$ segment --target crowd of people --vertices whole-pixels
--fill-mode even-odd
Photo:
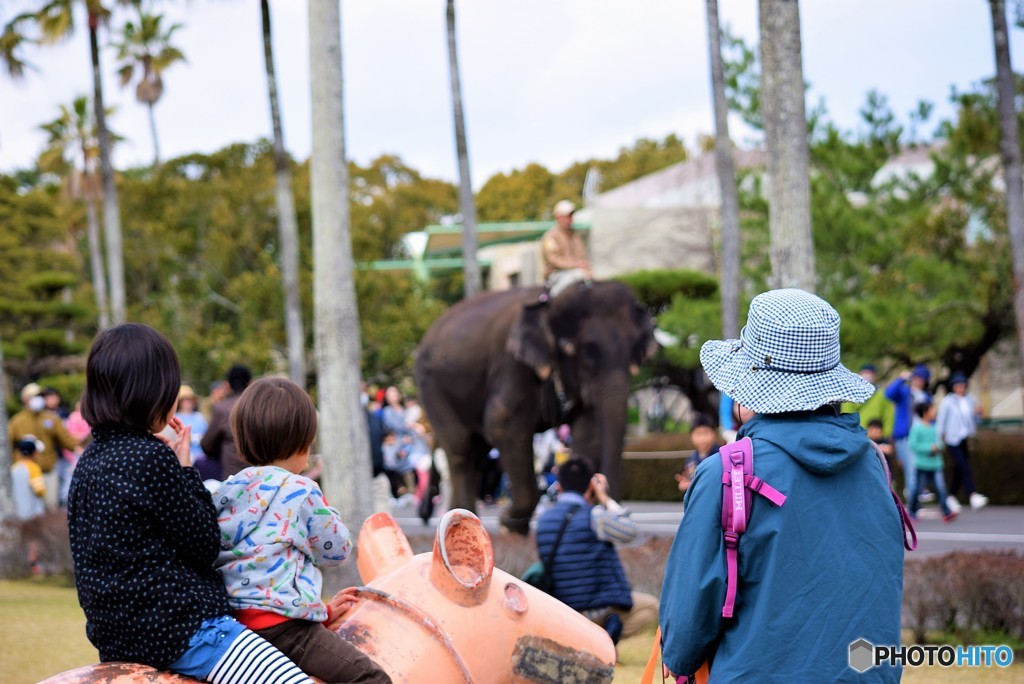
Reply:
[[[853,373],[839,363],[839,316],[827,302],[800,290],[774,290],[755,297],[741,339],[707,342],[700,361],[730,408],[719,427],[711,416],[695,415],[689,432],[695,449],[675,477],[685,513],[669,557],[660,599],[632,589],[615,547],[638,536],[628,509],[609,496],[607,479],[572,449],[568,425],[534,436],[539,489],[551,489],[554,499],[538,516],[535,542],[554,596],[605,629],[614,642],[658,621],[666,669],[686,676],[709,664],[716,675],[737,680],[765,672],[796,677],[808,671],[843,677],[846,646],[859,637],[878,644],[899,644],[904,540],[908,523],[932,500],[948,523],[963,509],[959,495],[975,510],[988,504],[971,477],[969,443],[982,414],[963,374],[953,373],[940,403],[929,393],[931,373],[923,364],[901,373],[882,389],[870,364]],[[61,405],[60,393],[31,383],[22,390],[23,410],[11,417],[8,435],[18,457],[11,470],[19,519],[31,521],[50,508],[66,506],[76,582],[90,638],[104,660],[132,660],[215,682],[242,682],[258,671],[278,671],[266,681],[300,682],[310,673],[334,681],[391,681],[375,662],[322,626],[355,600],[345,593],[323,601],[321,567],[342,561],[352,549],[349,532],[316,483],[320,465],[315,457],[316,411],[305,390],[283,378],[253,379],[247,367],[233,366],[204,407],[192,387],[181,384],[177,358],[167,339],[147,326],[128,324],[100,333],[88,355],[86,392],[72,412]],[[393,387],[363,389],[375,479],[392,505],[436,503],[435,476],[444,479],[445,455],[433,443],[430,425],[418,402]],[[742,562],[737,564],[725,525],[725,490],[779,493],[767,503],[752,497],[744,506]],[[494,453],[494,471],[482,470],[480,500],[501,495],[500,470]],[[747,443],[753,456],[739,479],[733,439]],[[896,467],[903,473],[907,516],[887,477]],[[876,681],[898,681],[898,668],[879,667],[868,675]],[[38,546],[28,545],[28,563],[39,574]],[[953,478],[947,490],[943,474],[946,456],[952,461]],[[284,537],[279,528],[305,527],[304,534]],[[833,619],[808,620],[810,609]]]

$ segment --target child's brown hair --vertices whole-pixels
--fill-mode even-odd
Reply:
[[[308,449],[315,439],[317,427],[317,417],[314,405],[308,394],[294,382],[284,378],[270,377],[255,381],[244,390],[231,411],[231,427],[239,456],[248,463],[255,466],[265,465],[284,459]]]

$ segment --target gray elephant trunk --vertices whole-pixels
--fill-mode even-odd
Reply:
[[[609,494],[616,499],[621,498],[623,481],[622,454],[627,418],[627,404],[630,387],[628,374],[622,372],[621,377],[603,379],[598,390],[591,394],[593,401],[585,406],[583,412],[574,422],[572,428],[572,448],[574,456],[588,459],[595,470],[604,474],[609,482]]]

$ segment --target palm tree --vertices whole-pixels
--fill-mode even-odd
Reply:
[[[794,287],[815,292],[815,264],[810,209],[809,154],[802,68],[799,5],[797,0],[759,0],[761,52],[762,58],[762,109],[770,180],[769,197],[769,220],[773,287]]]
[[[23,78],[27,64],[22,56],[20,51],[25,43],[32,42],[25,33],[23,27],[34,19],[34,13],[22,13],[11,19],[0,32],[0,59],[12,80]]]
[[[271,19],[268,0],[261,0],[262,31],[269,97],[273,129],[273,153],[275,169],[277,213],[281,253],[281,267],[285,300],[285,320],[288,345],[289,373],[292,380],[301,386],[306,387],[304,334],[299,291],[298,229],[292,189],[289,160],[285,150],[272,46]]]
[[[109,20],[110,12],[101,0],[49,0],[43,2],[40,9],[29,16],[22,15],[9,22],[3,33],[10,29],[16,30],[29,21],[38,27],[43,42],[53,43],[64,39],[74,31],[74,8],[80,4],[84,5],[88,20],[90,58],[93,78],[93,104],[98,145],[103,195],[103,219],[107,256],[107,267],[109,275],[112,324],[125,323],[126,317],[122,233],[119,204],[113,169],[110,157],[111,139],[106,122],[106,111],[103,96],[99,43],[99,28]],[[114,0],[121,5],[133,4],[133,0]]]
[[[1007,220],[1011,246],[1014,278],[1014,302],[1023,387],[1024,383],[1024,183],[1021,172],[1021,151],[1019,137],[1019,120],[1015,105],[1015,76],[1011,66],[1009,40],[1004,0],[990,0],[989,4],[992,18],[1000,131],[1000,146],[1006,190]]]
[[[0,442],[0,576],[6,577],[20,547],[20,536],[15,525],[11,524],[15,517],[15,511],[11,477],[11,444],[7,437],[8,417],[6,405],[7,393],[7,379],[3,367],[4,353],[0,342],[0,435],[4,435]]]
[[[472,188],[459,73],[456,43],[454,0],[447,0],[447,30],[450,74],[455,133],[460,183],[460,208],[462,216],[462,243],[464,267],[464,293],[467,298],[478,292],[481,286],[481,279],[477,256],[477,227],[475,201]]]
[[[0,339],[0,435],[4,436],[0,441],[0,575],[7,576],[9,567],[13,563],[20,545],[20,541],[16,526],[10,523],[15,519],[14,503],[10,470],[12,464],[10,440],[6,438],[8,427],[8,415],[6,405],[8,384],[4,366],[3,344]],[[23,30],[23,25],[34,19],[32,14],[22,14],[16,16],[8,22],[0,33],[0,59],[11,78],[17,79],[23,77],[26,64],[20,53],[21,47],[29,40]]]
[[[85,201],[87,220],[87,236],[93,285],[98,314],[98,325],[101,331],[109,326],[109,317],[106,279],[103,265],[97,204],[99,189],[96,174],[97,141],[93,117],[86,96],[75,97],[70,107],[61,104],[60,114],[56,119],[40,126],[48,135],[47,147],[40,156],[39,165],[41,171],[57,173],[65,179],[65,188],[72,199]]]
[[[164,29],[162,15],[146,13],[140,5],[138,9],[138,24],[127,20],[121,30],[120,41],[112,44],[118,50],[117,59],[121,61],[118,70],[122,87],[128,86],[138,72],[138,81],[136,85],[136,99],[147,106],[154,150],[154,168],[160,165],[160,153],[154,111],[154,106],[162,96],[164,90],[162,72],[174,63],[186,61],[182,51],[170,44],[173,34],[182,24],[174,24]]]
[[[344,130],[343,83],[341,64],[340,0],[308,0],[312,110],[312,135],[317,144],[313,146],[310,165],[314,256],[314,324],[321,422],[319,444],[325,458],[324,487],[339,503],[343,518],[357,530],[371,511],[370,484],[371,467],[367,420],[359,402],[360,362],[359,314],[356,303],[349,221],[348,186]]]
[[[707,0],[707,14],[712,90],[715,119],[715,154],[721,197],[722,274],[721,282],[722,334],[727,339],[739,338],[739,302],[740,232],[738,198],[728,125],[728,107],[725,91],[724,67],[721,50],[721,36],[717,0]]]

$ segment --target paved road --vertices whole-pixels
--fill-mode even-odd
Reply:
[[[1024,507],[991,506],[976,511],[966,507],[954,522],[946,524],[941,521],[938,510],[929,506],[922,510],[916,525],[919,543],[918,550],[907,555],[913,557],[947,553],[951,551],[998,550],[1013,550],[1024,554]],[[658,536],[674,536],[682,516],[681,505],[672,503],[656,502],[626,502],[643,533]],[[437,518],[433,518],[426,527],[416,515],[413,508],[395,511],[396,518],[408,534],[436,530]],[[491,535],[500,532],[497,507],[488,507],[477,511]]]

